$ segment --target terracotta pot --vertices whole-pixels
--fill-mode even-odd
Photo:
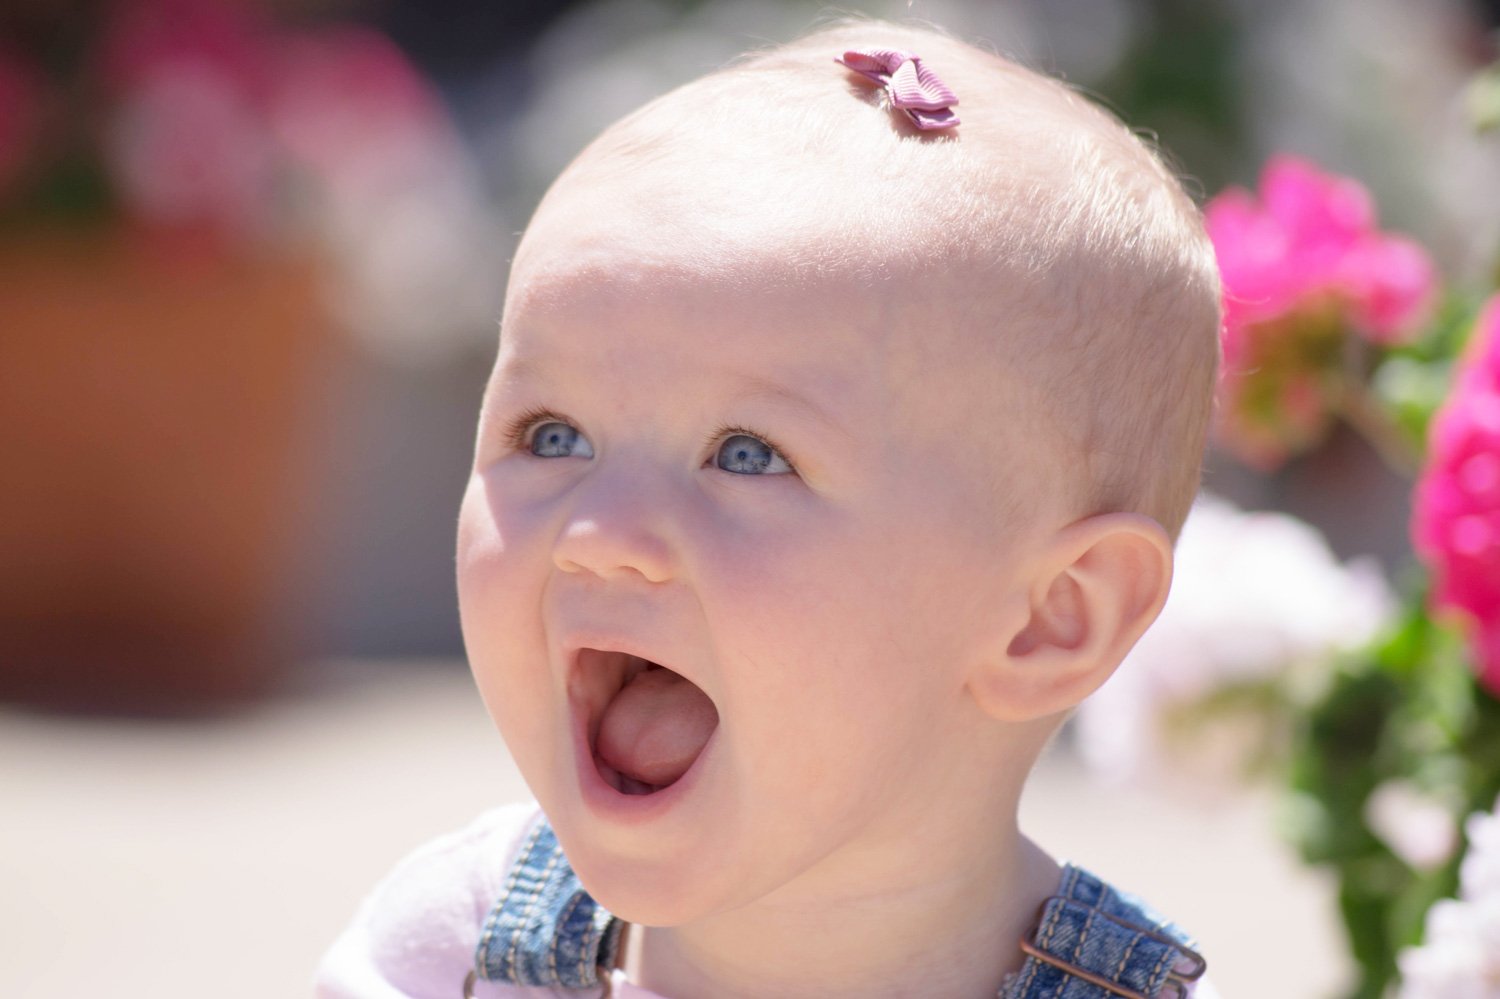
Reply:
[[[284,632],[275,618],[303,505],[298,488],[306,463],[297,443],[315,397],[328,326],[318,302],[313,270],[305,261],[198,252],[115,233],[0,237],[0,512],[0,697],[75,709],[170,711],[219,705],[264,691],[284,666]]]

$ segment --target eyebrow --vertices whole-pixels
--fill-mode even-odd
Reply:
[[[779,382],[760,376],[735,372],[730,376],[735,384],[732,395],[734,402],[749,400],[767,400],[780,407],[792,410],[849,442],[853,436],[850,430],[809,396],[788,388]],[[549,365],[545,359],[520,358],[508,363],[504,369],[504,382],[514,383],[546,378]],[[496,383],[493,379],[486,393],[486,401]]]
[[[787,388],[783,385],[765,378],[751,375],[735,374],[735,380],[740,384],[735,400],[752,399],[766,399],[777,405],[794,411],[832,432],[847,442],[853,439],[850,430],[841,423],[810,397]]]

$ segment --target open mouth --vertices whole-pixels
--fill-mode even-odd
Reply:
[[[693,766],[718,725],[718,710],[703,690],[677,672],[652,661],[623,652],[591,649],[579,650],[576,678],[587,693],[589,742],[596,768],[604,782],[623,795],[649,795],[672,785]]]

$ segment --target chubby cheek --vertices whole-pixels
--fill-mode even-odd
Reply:
[[[861,808],[859,795],[885,793],[875,773],[895,780],[921,759],[934,727],[962,692],[956,666],[960,653],[959,630],[945,614],[933,613],[946,599],[930,592],[935,580],[918,569],[926,564],[881,524],[834,517],[806,532],[757,539],[734,555],[716,558],[715,600],[711,630],[720,636],[726,661],[726,732],[754,761],[759,778],[784,790],[803,789],[835,811]]]
[[[546,727],[552,713],[538,709],[551,694],[545,640],[539,621],[540,588],[546,574],[536,561],[545,553],[527,550],[525,525],[501,518],[500,511],[507,509],[480,474],[472,477],[460,510],[457,552],[457,582],[462,630],[470,667],[488,711],[518,760],[544,758],[551,753],[552,734]]]

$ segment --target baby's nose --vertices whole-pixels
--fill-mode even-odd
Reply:
[[[581,485],[573,497],[575,501],[553,545],[553,562],[559,570],[572,573],[589,573],[607,579],[639,577],[651,582],[664,582],[674,575],[673,551],[663,532],[665,517],[661,498],[639,483],[626,479],[610,479],[600,475],[595,481]]]

